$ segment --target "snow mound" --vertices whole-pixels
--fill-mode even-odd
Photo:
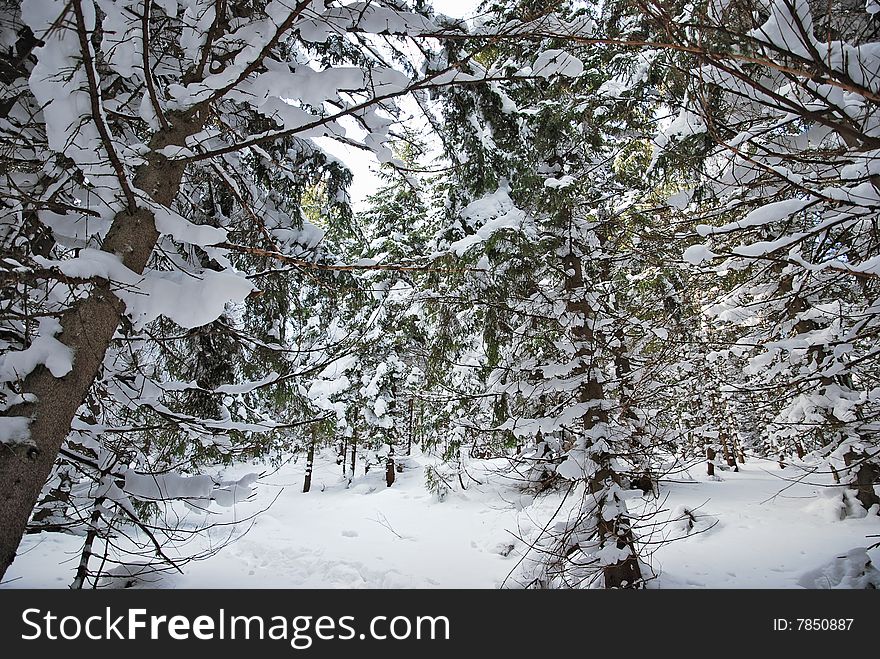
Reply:
[[[118,589],[126,589],[131,588],[142,589],[165,588],[171,587],[168,579],[173,576],[166,569],[158,568],[155,564],[145,563],[131,563],[120,565],[108,570],[99,583],[99,588]]]
[[[851,518],[861,518],[866,517],[868,513],[856,497],[857,492],[845,486],[829,486],[819,492],[819,496],[806,507],[807,511],[818,515],[829,522],[835,522]]]
[[[674,536],[679,537],[694,534],[704,533],[711,530],[719,525],[720,520],[716,517],[682,505],[677,507],[670,519],[671,527]]]
[[[873,566],[871,559],[865,547],[860,547],[849,550],[844,556],[839,556],[822,566],[804,573],[797,582],[801,587],[809,589],[875,589],[880,588],[880,570]]]

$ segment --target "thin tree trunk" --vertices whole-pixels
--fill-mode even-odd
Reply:
[[[347,472],[347,457],[348,439],[346,436],[343,440],[341,456],[342,472],[343,476],[345,476]]]
[[[17,405],[4,412],[6,416],[22,416],[30,418],[30,444],[16,446],[0,445],[0,546],[0,580],[13,561],[30,515],[49,476],[61,446],[70,431],[72,420],[98,375],[105,355],[125,309],[124,303],[114,294],[113,286],[108,282],[94,284],[89,296],[75,304],[61,316],[62,331],[56,338],[74,351],[74,362],[72,372],[61,378],[55,378],[45,367],[39,366],[25,378],[21,392],[36,396],[36,402]],[[155,151],[169,145],[184,145],[186,137],[201,129],[206,113],[178,116],[171,127],[155,134],[150,144],[152,151],[137,172],[134,183],[160,205],[170,207],[179,189],[186,164],[166,159]],[[115,217],[102,246],[103,251],[120,255],[123,265],[140,275],[145,268],[159,237],[152,212],[142,209],[122,211]]]
[[[407,441],[407,446],[406,455],[409,456],[411,455],[411,451],[415,429],[414,420],[414,402],[413,398],[410,398],[409,403],[409,431]]]
[[[707,475],[711,477],[715,475],[715,468],[714,461],[716,456],[716,452],[712,446],[707,446],[706,450],[707,466]]]
[[[305,474],[303,488],[303,493],[306,493],[310,491],[314,461],[314,456],[317,437],[317,431],[313,425],[311,432],[311,438],[308,449],[307,456]]]
[[[70,586],[71,589],[82,589],[88,576],[88,567],[93,551],[93,545],[98,533],[97,526],[100,520],[102,507],[105,500],[104,497],[99,497],[95,502],[93,510],[90,517],[90,525],[86,536],[77,571],[74,580]]]

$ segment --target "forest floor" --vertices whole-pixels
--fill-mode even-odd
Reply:
[[[383,470],[361,471],[349,487],[329,450],[317,456],[311,493],[301,493],[305,460],[288,463],[274,471],[264,466],[239,466],[223,475],[230,476],[267,468],[254,499],[214,515],[213,521],[239,521],[269,506],[249,524],[216,527],[181,549],[181,554],[222,544],[232,531],[237,538],[208,559],[184,565],[183,574],[167,574],[147,586],[179,588],[491,588],[514,585],[528,549],[561,503],[562,494],[555,492],[536,497],[525,494],[504,470],[505,460],[472,461],[467,468],[474,479],[458,483],[441,500],[425,488],[425,467],[435,460],[420,454],[401,459],[405,468],[391,489],[385,486]],[[783,470],[775,462],[751,458],[737,472],[720,470],[718,480],[708,478],[701,462],[662,484],[660,496],[630,500],[631,510],[651,514],[641,522],[640,536],[652,553],[644,558],[657,575],[650,588],[743,588],[864,587],[865,580],[878,578],[872,567],[864,574],[865,548],[879,542],[880,516],[840,518],[842,489],[827,486],[829,480],[791,466]],[[2,587],[65,587],[72,581],[83,539],[56,534],[27,535]],[[183,525],[195,525],[204,519],[188,511]],[[880,549],[871,549],[868,555],[880,562]],[[691,510],[695,521],[692,529],[684,509]]]

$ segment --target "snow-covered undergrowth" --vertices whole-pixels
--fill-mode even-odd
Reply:
[[[561,492],[537,496],[522,493],[501,460],[473,461],[467,469],[473,478],[450,490],[441,501],[425,488],[425,469],[434,459],[422,454],[400,459],[405,468],[391,489],[386,487],[381,469],[358,475],[347,488],[330,450],[317,457],[311,493],[301,493],[304,461],[291,462],[260,479],[256,497],[213,515],[213,522],[242,520],[269,506],[249,524],[216,527],[193,541],[206,547],[223,543],[231,533],[239,538],[208,559],[186,565],[183,574],[165,574],[137,585],[168,588],[481,588],[516,587],[518,575],[528,560],[528,547],[535,544],[554,512],[565,515]],[[840,517],[844,490],[828,486],[825,477],[809,476],[795,466],[781,470],[776,462],[752,458],[736,473],[724,470],[718,479],[706,478],[702,463],[662,485],[659,498],[633,499],[630,508],[637,513],[655,513],[643,522],[640,534],[647,561],[657,575],[650,588],[859,588],[880,584],[880,573],[866,561],[880,559],[880,548],[867,551],[880,533],[880,516]],[[65,587],[71,580],[83,539],[77,537],[46,533],[26,537],[2,587]],[[223,474],[224,478],[239,477],[256,468],[245,465]],[[127,576],[138,571],[121,569],[117,586],[138,581]],[[205,522],[201,516],[186,511],[193,526]]]

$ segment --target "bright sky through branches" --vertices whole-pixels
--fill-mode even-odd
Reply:
[[[315,141],[324,149],[341,160],[352,170],[354,177],[349,191],[355,208],[360,208],[367,196],[375,192],[380,186],[381,182],[375,173],[379,165],[372,153],[344,145],[329,138],[316,138]],[[433,4],[437,11],[456,18],[464,18],[473,14],[477,11],[479,4],[476,0],[433,0]]]

